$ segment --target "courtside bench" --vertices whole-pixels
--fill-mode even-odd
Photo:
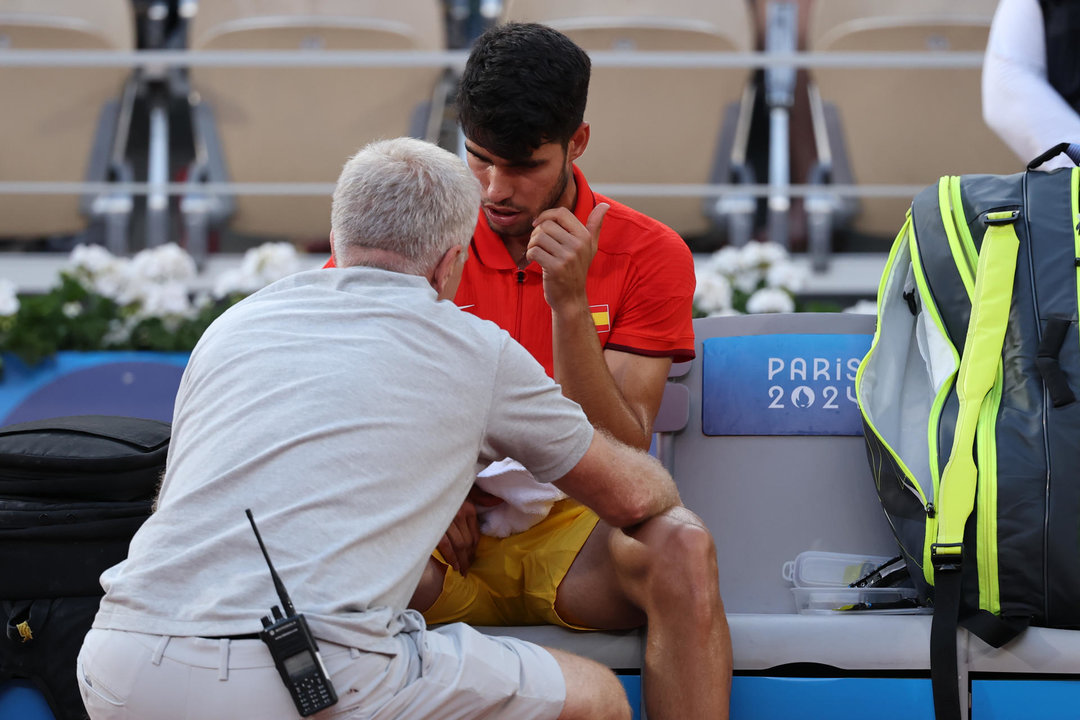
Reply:
[[[735,651],[731,720],[789,720],[797,718],[840,720],[930,720],[934,718],[929,670],[930,615],[799,614],[781,566],[805,550],[881,555],[896,555],[896,544],[879,502],[867,462],[854,393],[854,370],[869,346],[876,320],[870,315],[801,313],[695,319],[697,359],[674,367],[658,427],[666,430],[656,445],[657,454],[672,471],[686,505],[704,519],[716,539],[721,587]],[[970,693],[972,720],[1074,718],[1080,703],[1080,632],[1033,628],[998,651],[962,631],[957,634],[962,693]],[[635,702],[644,653],[643,631],[584,633],[545,627],[482,628],[491,634],[507,634],[586,655],[619,671]]]

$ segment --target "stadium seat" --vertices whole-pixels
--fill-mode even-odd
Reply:
[[[199,161],[188,180],[248,182],[313,182],[334,184],[347,157],[373,139],[411,134],[436,141],[441,126],[444,67],[214,67],[198,66],[191,69],[191,85],[197,96],[193,117]],[[284,0],[217,0],[201,3],[189,29],[191,51],[256,50],[361,51],[365,50],[440,51],[446,48],[445,14],[440,0],[313,0],[301,3]],[[201,202],[196,194],[184,200],[189,237],[202,221],[230,215],[229,229],[240,234],[301,239],[326,238],[329,231],[330,197],[237,196],[231,206]]]
[[[1013,155],[981,119],[980,68],[911,68],[821,67],[812,70],[811,101],[819,159],[823,160],[811,182],[827,179],[839,184],[929,184],[942,175],[980,172],[1009,173],[1023,170]],[[984,51],[996,0],[819,0],[811,7],[807,33],[807,50],[814,52],[854,52],[875,51],[939,53]],[[856,234],[891,240],[902,225],[910,197],[861,199],[850,228]]]
[[[125,88],[133,73],[125,67],[0,67],[0,182],[75,182],[131,179],[124,157],[134,87]],[[0,0],[0,54],[5,50],[93,50],[132,51],[135,40],[130,0]],[[57,235],[74,235],[85,230],[91,216],[110,216],[113,248],[125,237],[131,197],[104,196],[0,194],[0,238],[33,239]]]
[[[733,182],[733,176],[744,172],[745,134],[736,142],[740,106],[747,133],[752,102],[741,103],[751,72],[744,68],[659,68],[593,67],[586,118],[593,130],[589,146],[578,163],[594,186],[606,183],[666,183],[695,184]],[[749,52],[753,46],[752,22],[746,0],[507,0],[502,21],[539,21],[563,32],[588,51],[652,51]],[[667,224],[688,239],[706,233],[717,218],[716,201],[694,197],[634,197],[618,198]]]

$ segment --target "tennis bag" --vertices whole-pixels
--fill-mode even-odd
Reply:
[[[106,416],[76,416],[0,426],[0,620],[6,627],[0,638],[0,683],[13,678],[28,679],[42,692],[57,720],[85,720],[86,714],[75,679],[76,657],[96,613],[102,593],[98,575],[125,558],[131,537],[148,517],[165,464],[171,425],[155,420]]]
[[[1075,394],[1080,386],[1080,338],[1077,327],[1080,262],[1080,168],[1033,172],[1041,163],[1063,152],[1080,165],[1080,145],[1061,144],[1031,162],[1027,172],[1007,176],[977,175],[945,177],[916,196],[889,256],[878,292],[878,323],[872,345],[857,371],[856,392],[863,419],[868,457],[881,501],[916,584],[935,607],[931,633],[931,672],[937,720],[960,717],[956,645],[957,623],[997,648],[1030,625],[1080,629],[1080,407]]]

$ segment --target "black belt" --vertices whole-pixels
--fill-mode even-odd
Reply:
[[[260,635],[256,632],[251,634],[230,635],[224,636],[219,636],[207,637],[204,639],[217,640],[223,639],[234,640],[255,640],[260,639]]]

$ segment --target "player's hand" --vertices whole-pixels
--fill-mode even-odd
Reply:
[[[606,203],[600,203],[595,207],[584,225],[566,208],[551,208],[538,215],[526,250],[526,258],[539,264],[542,268],[545,298],[553,310],[576,305],[587,305],[586,290],[586,280],[590,264],[597,251],[598,239],[603,219],[610,206]]]
[[[479,541],[480,535],[475,504],[471,500],[466,500],[459,509],[442,539],[437,546],[438,550],[449,565],[455,570],[463,575],[467,573],[475,557],[476,547]]]
[[[462,575],[466,575],[475,557],[476,550],[480,537],[479,525],[477,517],[477,506],[489,507],[502,503],[501,499],[482,490],[474,485],[437,547],[448,564]]]

